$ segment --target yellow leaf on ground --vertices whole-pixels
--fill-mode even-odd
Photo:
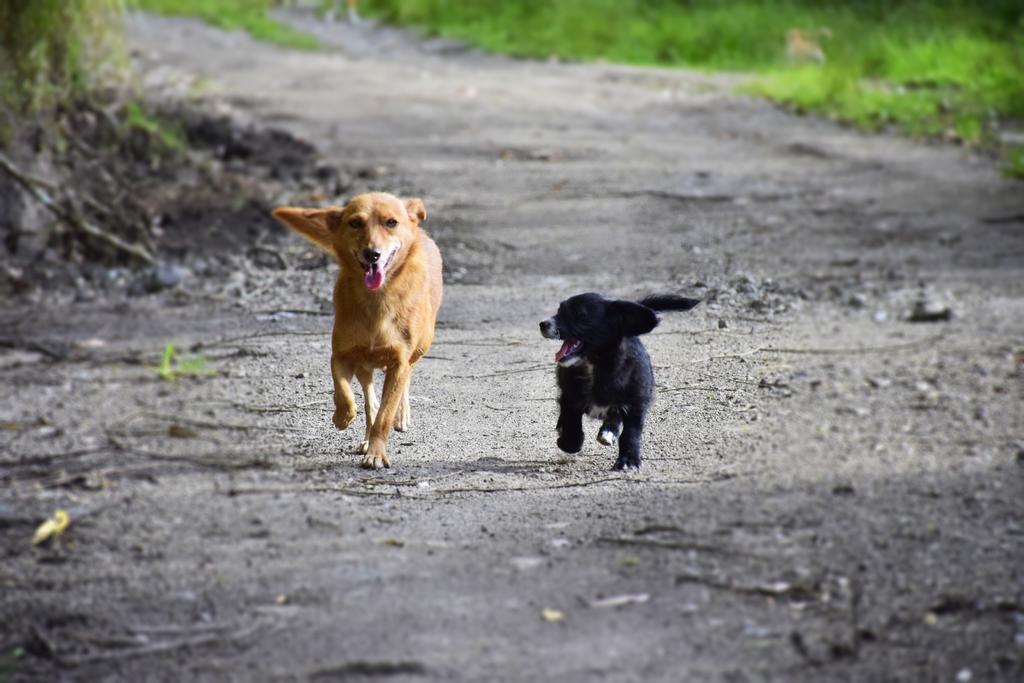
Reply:
[[[68,513],[63,510],[59,509],[54,512],[53,517],[42,523],[35,531],[32,541],[33,545],[38,545],[49,539],[58,537],[68,527],[70,520]]]
[[[564,620],[565,616],[563,612],[548,608],[542,609],[542,616],[545,621],[550,622],[559,622]]]

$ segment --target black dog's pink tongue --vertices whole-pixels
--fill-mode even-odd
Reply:
[[[555,353],[555,362],[559,362],[574,349],[576,343],[576,339],[569,338],[564,341],[560,349]]]
[[[375,263],[370,266],[365,272],[364,277],[365,286],[370,290],[377,290],[383,285],[384,275],[380,265]]]

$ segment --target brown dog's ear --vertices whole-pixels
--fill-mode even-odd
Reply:
[[[406,199],[404,203],[410,219],[413,223],[418,225],[420,221],[426,220],[427,216],[423,202],[420,198]]]
[[[334,253],[332,233],[340,226],[342,218],[342,207],[329,207],[321,209],[311,209],[295,207],[283,207],[275,209],[272,213],[273,217],[328,253]]]

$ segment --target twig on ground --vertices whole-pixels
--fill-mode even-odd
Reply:
[[[329,312],[309,309],[300,309],[285,308],[281,309],[269,309],[252,312],[255,315],[259,315],[270,316],[282,313],[296,315],[302,315],[316,317],[329,317],[334,315],[333,311]]]
[[[740,388],[730,387],[720,387],[696,385],[685,386],[660,388],[657,391],[664,392],[695,391],[707,391],[711,392],[724,391],[740,391]]]
[[[472,375],[449,375],[453,378],[466,379],[477,379],[504,376],[514,374],[547,370],[551,367],[547,364],[517,369],[506,369],[491,373]]]
[[[439,339],[435,341],[444,346],[470,346],[493,347],[521,346],[531,344],[527,341],[518,339],[486,338],[466,340],[457,340]]]
[[[245,495],[268,495],[314,493],[339,493],[345,495],[368,497],[377,496],[394,496],[395,493],[377,491],[370,489],[358,489],[349,487],[327,486],[322,486],[298,487],[231,487],[220,492],[230,497]]]
[[[628,536],[620,536],[616,537],[598,537],[595,542],[616,545],[656,547],[675,550],[696,551],[732,556],[760,557],[755,554],[715,545],[693,541],[677,540],[669,541],[647,538]]]
[[[772,584],[758,584],[752,585],[740,584],[691,572],[685,572],[675,575],[675,583],[697,583],[713,588],[747,594],[776,598],[788,598],[804,600],[817,598],[814,589],[802,584],[791,584],[784,582],[780,582]]]
[[[29,194],[54,215],[82,234],[105,243],[126,254],[151,265],[155,263],[153,255],[142,245],[127,241],[91,223],[74,208],[72,202],[61,202],[51,197],[56,189],[49,183],[18,169],[6,156],[0,153],[0,168],[21,185]],[[93,201],[86,198],[86,202]]]
[[[249,454],[223,454],[205,457],[159,453],[137,448],[126,448],[125,450],[130,454],[168,462],[180,462],[210,469],[218,469],[227,471],[252,468],[265,469],[273,468],[273,464],[269,459],[269,454],[262,454],[254,456]],[[230,459],[238,455],[242,458]]]
[[[245,431],[254,430],[302,432],[302,428],[292,427],[272,426],[206,421],[171,415],[165,415],[149,411],[140,411],[120,420],[116,425],[125,425],[139,418],[148,418],[161,421],[201,428]]]
[[[945,338],[947,334],[943,333],[919,340],[897,344],[887,345],[844,348],[791,348],[765,347],[758,350],[767,353],[794,354],[827,355],[846,355],[880,353],[905,350],[931,345]]]
[[[90,653],[82,655],[58,656],[58,661],[62,664],[68,666],[76,666],[93,662],[115,659],[122,659],[167,652],[183,648],[199,646],[221,641],[235,641],[247,638],[268,625],[266,621],[257,621],[248,626],[229,632],[218,631],[132,648],[127,648]]]
[[[247,256],[250,252],[254,252],[267,255],[277,260],[281,270],[288,270],[288,263],[279,251],[259,244],[254,244],[246,250]]]
[[[231,345],[241,341],[248,341],[260,338],[280,336],[319,336],[327,338],[330,334],[330,330],[324,330],[322,331],[279,331],[263,332],[240,336],[224,338],[217,340],[197,342],[190,347],[190,351],[195,352],[205,348],[220,346]]]
[[[889,345],[842,348],[797,348],[775,347],[759,347],[745,352],[710,356],[706,358],[688,361],[690,363],[699,363],[722,359],[743,358],[763,353],[821,355],[849,355],[882,353],[907,350],[933,344],[945,338],[948,334],[944,333],[914,341]]]
[[[324,405],[328,403],[326,399],[297,404],[268,405],[264,406],[256,405],[252,406],[227,399],[202,399],[194,402],[198,404],[209,404],[226,405],[243,411],[255,413],[279,413],[292,412],[305,409],[313,406]]]
[[[13,454],[17,459],[13,461],[0,461],[0,467],[5,468],[27,467],[50,464],[55,461],[68,460],[87,455],[106,452],[113,449],[106,446],[59,453],[48,453],[35,455],[27,454]]]

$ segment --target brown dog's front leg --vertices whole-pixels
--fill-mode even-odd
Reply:
[[[340,359],[336,353],[332,353],[331,362],[331,368],[334,387],[334,400],[336,409],[333,417],[333,421],[337,429],[342,430],[346,429],[355,418],[356,410],[354,396],[349,383],[354,371],[353,367]]]
[[[391,466],[386,452],[386,446],[387,438],[392,428],[397,410],[403,398],[403,389],[408,383],[411,372],[411,366],[407,361],[388,368],[386,373],[380,406],[370,434],[368,451],[362,461],[362,467],[377,469]]]

